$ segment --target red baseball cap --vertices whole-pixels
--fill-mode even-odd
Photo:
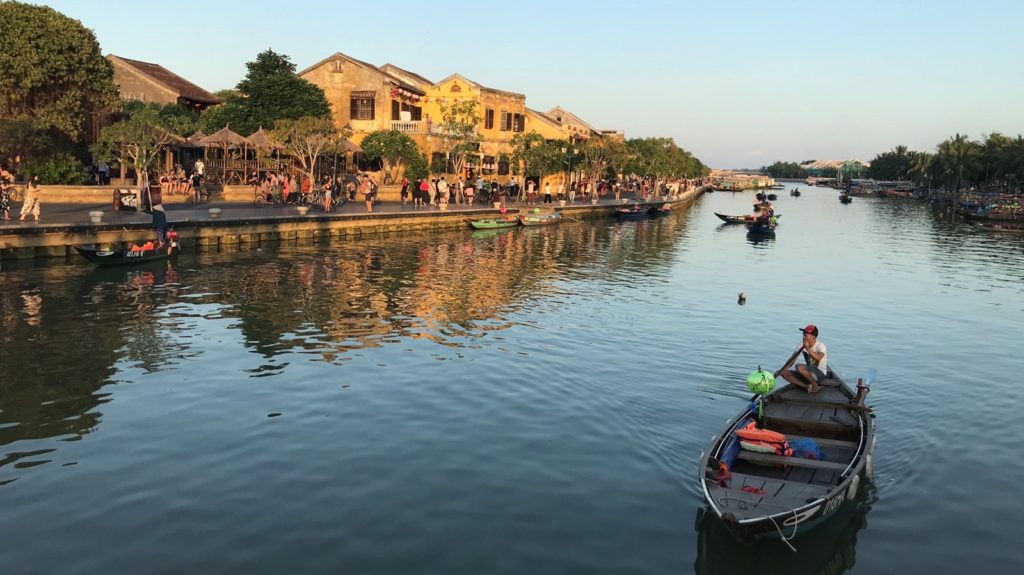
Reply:
[[[816,337],[818,336],[818,328],[812,324],[808,324],[805,328],[801,328],[800,331],[806,334],[810,334]]]

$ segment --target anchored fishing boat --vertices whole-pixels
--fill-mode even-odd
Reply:
[[[525,226],[534,226],[549,225],[559,223],[561,220],[561,212],[545,213],[534,213],[520,214],[518,217],[519,221]]]
[[[129,249],[108,250],[84,246],[74,246],[77,252],[90,261],[100,266],[110,266],[138,264],[167,258],[179,252],[176,233],[171,232],[166,242],[159,245],[148,242],[142,246],[134,246]]]
[[[487,218],[475,220],[469,220],[469,224],[476,229],[496,229],[501,228],[514,227],[519,225],[518,217],[514,216],[505,216],[494,218]]]
[[[871,479],[875,441],[873,413],[863,402],[875,373],[874,369],[852,389],[836,374],[830,370],[819,391],[813,394],[791,384],[774,391],[775,376],[759,369],[748,377],[748,386],[755,394],[746,408],[726,423],[725,431],[713,438],[707,454],[701,454],[700,469],[701,490],[708,507],[737,539],[746,541],[765,538],[780,538],[786,541],[835,514],[845,502],[855,499],[862,482]]]

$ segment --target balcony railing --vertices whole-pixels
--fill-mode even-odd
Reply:
[[[441,126],[436,123],[423,121],[391,121],[391,129],[410,134],[422,134],[445,135],[446,131]]]

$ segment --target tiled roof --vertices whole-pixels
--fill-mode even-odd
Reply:
[[[110,54],[109,58],[114,59],[130,67],[134,70],[176,93],[180,97],[197,102],[211,104],[222,103],[221,99],[178,75],[157,64],[128,59]]]

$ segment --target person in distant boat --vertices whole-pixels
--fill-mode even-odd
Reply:
[[[820,385],[828,375],[828,358],[827,345],[817,340],[819,330],[812,324],[800,329],[803,334],[802,342],[800,348],[794,353],[785,366],[775,373],[776,378],[780,375],[787,381],[806,390],[810,393],[815,393],[820,389]],[[805,363],[796,365],[795,369],[791,371],[786,371],[801,353],[804,357]]]

